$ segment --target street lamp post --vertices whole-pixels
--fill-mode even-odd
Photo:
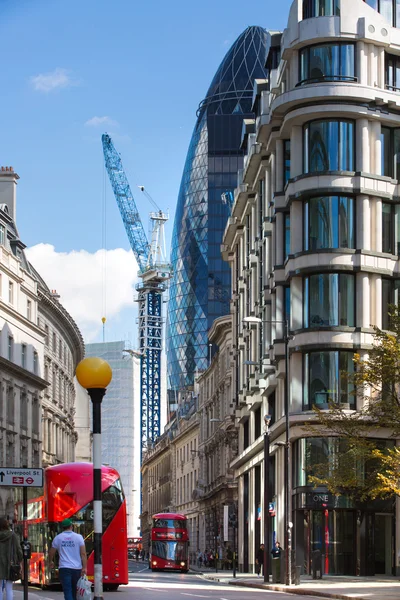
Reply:
[[[271,415],[265,415],[264,418],[264,503],[263,508],[264,530],[264,547],[263,566],[264,582],[269,582],[270,561],[269,546],[270,530],[269,523],[269,457],[269,424],[271,419]]]
[[[88,357],[80,362],[77,366],[76,371],[76,377],[81,386],[86,389],[92,402],[93,414],[93,513],[94,535],[94,600],[100,600],[103,596],[102,573],[102,501],[101,478],[101,403],[107,388],[112,378],[112,371],[110,366],[107,362],[100,358],[94,357]]]
[[[288,349],[289,337],[289,324],[287,320],[283,321],[275,320],[263,320],[259,317],[253,316],[247,316],[242,321],[246,323],[259,323],[262,327],[264,323],[277,324],[284,324],[285,328],[284,334],[285,352],[285,371],[284,394],[285,424],[285,459],[284,478],[285,482],[284,495],[284,519],[285,549],[286,581],[286,585],[292,585],[292,547],[291,530],[293,525],[291,521],[291,496],[290,473],[290,431],[289,408],[289,353]]]

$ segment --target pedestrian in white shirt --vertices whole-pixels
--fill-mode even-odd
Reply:
[[[63,531],[54,538],[52,543],[52,547],[49,552],[49,558],[50,568],[54,568],[54,558],[57,551],[59,555],[59,577],[63,590],[65,600],[76,600],[77,588],[77,583],[82,574],[86,574],[87,559],[85,545],[83,536],[72,531],[73,522],[69,519],[65,519],[61,524]]]

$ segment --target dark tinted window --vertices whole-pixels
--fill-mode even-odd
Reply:
[[[183,520],[179,519],[170,519],[158,518],[153,520],[153,527],[166,528],[171,528],[186,529],[186,522]]]

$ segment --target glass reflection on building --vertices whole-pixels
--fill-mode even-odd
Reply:
[[[200,104],[196,123],[189,147],[180,188],[172,237],[171,258],[173,269],[168,309],[167,342],[168,387],[172,390],[192,386],[195,372],[207,369],[209,356],[208,331],[216,318],[229,313],[230,285],[230,272],[228,264],[223,262],[220,249],[223,233],[230,211],[229,206],[221,200],[221,193],[228,191],[233,191],[237,183],[237,171],[242,168],[243,155],[240,145],[243,118],[251,116],[251,108],[254,78],[265,78],[266,32],[262,27],[249,27],[238,38],[227,53],[215,75],[205,98]]]

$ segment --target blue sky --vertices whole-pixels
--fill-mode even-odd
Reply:
[[[108,180],[105,185],[101,138],[103,131],[110,133],[121,156],[147,232],[150,206],[140,193],[135,194],[137,185],[143,185],[163,209],[169,209],[171,216],[167,231],[169,240],[182,170],[195,119],[195,112],[222,58],[237,36],[249,25],[260,25],[270,29],[283,29],[286,24],[291,1],[252,0],[250,4],[237,0],[172,1],[104,0],[0,0],[0,50],[2,58],[2,109],[0,147],[0,164],[13,166],[21,177],[18,187],[17,223],[22,240],[29,246],[45,245],[34,251],[35,263],[52,288],[58,287],[66,306],[91,341],[101,340],[100,326],[89,327],[84,318],[85,302],[90,302],[90,293],[82,291],[79,311],[74,303],[80,287],[68,292],[70,281],[59,272],[74,259],[83,251],[90,274],[90,259],[103,245],[102,224],[104,199],[107,206],[107,250],[130,248]],[[121,302],[113,296],[108,339],[134,336],[132,307],[127,305],[127,296],[135,277],[127,274]],[[122,276],[132,268],[132,260],[118,256]],[[82,267],[81,279],[75,285],[89,284],[91,279]],[[89,323],[94,314],[92,302],[87,310]],[[103,292],[92,283],[97,297]],[[106,272],[115,268],[111,261]]]

